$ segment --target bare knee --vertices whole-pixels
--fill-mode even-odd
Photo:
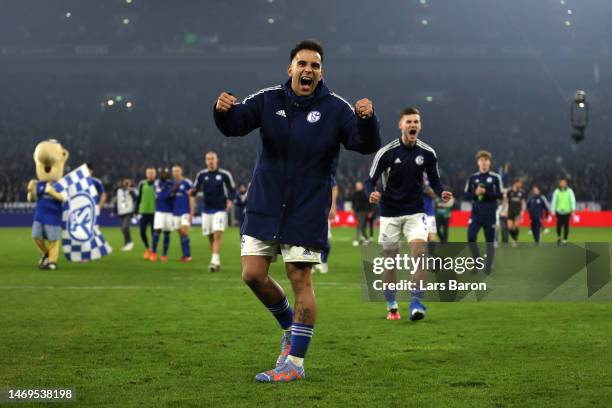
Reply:
[[[287,275],[292,285],[294,292],[298,292],[312,287],[312,281],[311,274],[312,264],[304,263],[287,263],[286,266]]]
[[[252,288],[258,287],[260,285],[267,279],[268,275],[269,260],[265,259],[248,259],[251,258],[256,258],[254,257],[243,257],[242,267],[242,279],[245,284]]]

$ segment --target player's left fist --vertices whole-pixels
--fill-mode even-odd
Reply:
[[[452,192],[447,191],[443,191],[441,195],[441,198],[443,202],[447,202],[451,200],[453,197],[453,196]]]
[[[365,119],[371,118],[373,114],[373,105],[372,101],[366,98],[362,98],[364,99],[361,99],[356,102],[355,109],[356,113],[360,118]]]

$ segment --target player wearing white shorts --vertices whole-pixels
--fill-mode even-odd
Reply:
[[[342,144],[345,148],[367,154],[375,152],[380,146],[379,129],[371,101],[364,99],[357,102],[355,108],[330,90],[322,79],[323,67],[323,47],[315,41],[305,40],[296,45],[290,53],[290,65],[286,71],[290,79],[283,84],[267,88],[252,94],[240,102],[231,94],[223,91],[218,97],[214,111],[215,124],[225,136],[244,136],[258,128],[261,142],[250,186],[245,218],[241,228],[243,241],[242,258],[242,279],[274,316],[284,331],[281,341],[282,350],[273,369],[256,374],[255,380],[262,382],[286,382],[305,379],[304,358],[313,335],[317,312],[312,280],[312,265],[319,262],[319,249],[323,248],[327,240],[327,215],[330,210],[332,162]],[[283,255],[286,271],[295,296],[295,311],[292,310],[281,287],[269,274],[270,262],[280,250]]]
[[[235,194],[235,184],[232,176],[228,171],[218,167],[218,157],[216,153],[211,151],[205,154],[205,159],[206,169],[201,170],[196,176],[194,186],[192,190],[192,195],[196,195],[199,190],[203,193],[202,234],[208,237],[212,255],[209,267],[209,272],[215,272],[220,270],[221,266],[220,251],[221,251],[222,235],[227,223],[227,211],[231,208],[233,199]]]
[[[421,128],[420,112],[415,108],[406,108],[401,113],[398,126],[401,131],[401,136],[381,148],[375,155],[366,184],[366,189],[371,203],[380,203],[381,213],[379,242],[383,247],[386,256],[393,257],[398,251],[402,234],[409,243],[412,257],[422,256],[425,251],[425,245],[429,235],[429,227],[423,201],[424,173],[427,175],[431,189],[445,201],[452,199],[452,193],[443,190],[440,183],[436,155],[434,149],[418,139]],[[411,291],[412,299],[410,306],[410,320],[419,320],[425,317],[425,307],[422,303],[423,292],[419,290]],[[387,302],[388,320],[400,320],[395,291],[386,290],[384,294]],[[383,277],[386,282],[393,282],[395,278],[395,270],[386,270]],[[419,282],[425,279],[425,270],[416,270],[412,281]],[[376,191],[377,180],[382,176],[382,192]]]
[[[191,262],[190,243],[188,235],[194,212],[194,197],[190,194],[192,187],[192,183],[189,179],[183,178],[182,167],[176,164],[172,169],[173,185],[171,193],[172,201],[174,229],[178,231],[181,243],[182,253],[181,262]]]

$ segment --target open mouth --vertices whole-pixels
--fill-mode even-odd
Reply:
[[[312,88],[314,82],[313,78],[305,76],[300,77],[300,90],[303,92],[309,92]]]
[[[417,134],[417,130],[415,129],[410,129],[409,131],[409,135],[414,136]]]

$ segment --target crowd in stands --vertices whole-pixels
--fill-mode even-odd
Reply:
[[[111,87],[117,77],[109,74],[94,81],[90,75],[69,75],[18,81],[19,76],[0,78],[4,92],[0,97],[3,108],[0,112],[0,202],[24,201],[27,181],[35,176],[32,154],[37,143],[48,138],[58,139],[71,152],[66,171],[86,162],[91,163],[108,190],[112,192],[123,177],[130,177],[136,182],[142,178],[146,166],[182,165],[186,176],[192,178],[204,166],[203,157],[207,151],[217,151],[221,166],[232,173],[237,184],[248,183],[255,161],[259,138],[256,133],[240,139],[223,137],[212,123],[212,106],[216,94],[228,80],[215,75],[202,82],[197,75],[146,77],[135,75],[122,79],[121,86]],[[576,145],[572,142],[567,103],[554,89],[539,86],[542,77],[524,75],[521,90],[491,78],[462,73],[465,84],[458,86],[442,76],[430,72],[412,76],[405,84],[400,77],[390,77],[375,87],[373,79],[367,75],[352,78],[332,77],[329,83],[350,101],[368,95],[373,101],[381,123],[384,143],[399,136],[396,126],[399,109],[409,104],[421,107],[423,126],[421,139],[436,149],[443,183],[460,198],[467,177],[475,170],[474,153],[485,148],[494,154],[494,171],[504,163],[510,163],[509,179],[521,177],[526,185],[537,184],[550,195],[559,177],[567,177],[579,201],[598,201],[609,207],[612,202],[612,186],[609,176],[612,172],[606,130],[612,127],[611,115],[602,108],[591,114],[586,141]],[[340,189],[340,202],[351,195],[355,180],[366,180],[372,158],[343,150],[336,175]],[[418,92],[405,95],[398,90],[418,83],[434,84],[442,90],[431,103],[421,100]],[[133,109],[104,106],[109,89],[129,89],[126,95],[134,101]],[[235,89],[238,95],[246,96],[248,92],[273,83],[274,79],[259,80],[256,86],[241,78]],[[492,81],[486,88],[475,89],[480,80]],[[598,100],[605,100],[611,97],[602,90]],[[280,78],[275,72],[267,74],[269,78]]]

